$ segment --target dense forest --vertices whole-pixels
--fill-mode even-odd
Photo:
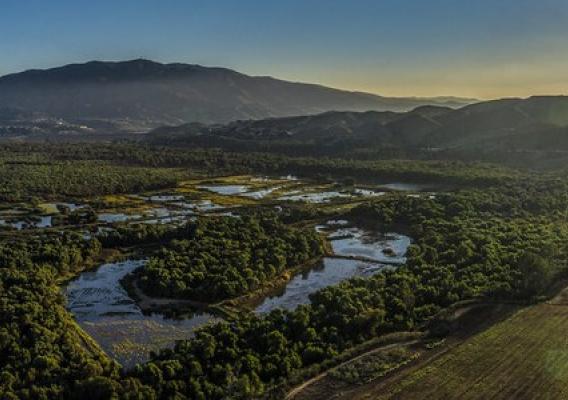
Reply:
[[[30,196],[90,196],[100,194],[125,193],[169,187],[187,178],[190,173],[215,174],[256,173],[292,175],[314,177],[319,179],[354,178],[365,181],[370,179],[375,183],[403,180],[419,183],[441,184],[447,186],[489,186],[524,179],[517,171],[489,164],[448,161],[380,160],[369,161],[343,158],[302,158],[263,153],[234,153],[211,149],[180,149],[172,147],[156,147],[119,143],[110,145],[94,144],[87,146],[76,144],[60,145],[38,144],[6,144],[0,147],[0,198],[9,201],[18,201]]]
[[[473,204],[489,200],[480,198],[481,194],[469,194],[476,200],[468,201],[465,193],[459,196],[446,195],[437,200],[427,200],[396,196],[353,210],[353,216],[388,225],[396,221],[407,223],[418,239],[409,251],[407,266],[394,271],[386,271],[367,279],[354,279],[334,287],[324,289],[311,296],[311,304],[291,312],[275,311],[264,318],[252,317],[228,324],[219,324],[205,329],[192,341],[180,343],[173,351],[165,350],[152,362],[138,368],[133,375],[148,384],[155,381],[157,373],[163,381],[158,396],[171,397],[178,391],[192,398],[223,398],[228,392],[235,398],[249,398],[298,373],[304,368],[329,360],[347,348],[385,333],[410,330],[445,307],[457,301],[481,296],[530,300],[543,293],[553,277],[565,273],[566,241],[568,234],[567,224],[557,224],[538,214],[525,219],[506,217],[497,209],[487,209],[483,216],[473,210]],[[200,373],[193,376],[186,368],[188,360]]]
[[[226,217],[222,218],[199,219],[186,225],[184,237],[173,241],[159,250],[140,271],[138,283],[145,292],[157,296],[186,298],[207,301],[221,300],[237,296],[255,289],[269,282],[287,269],[298,266],[323,254],[321,239],[314,230],[289,228],[274,218],[265,217],[260,219],[248,216],[241,218]]]
[[[0,243],[0,394],[2,399],[49,399],[69,397],[73,391],[75,383],[91,377],[104,375],[118,377],[118,367],[108,357],[82,337],[72,319],[65,309],[58,285],[61,279],[78,272],[100,255],[101,247],[97,240],[86,242],[78,234],[48,235],[23,241]]]
[[[177,170],[124,166],[126,165],[112,165],[106,162],[92,161],[71,161],[51,162],[47,160],[37,161],[26,158],[22,160],[15,160],[0,161],[0,201],[19,201],[34,196],[48,198],[63,198],[67,196],[90,196],[111,193],[132,193],[142,190],[156,189],[170,187],[182,179],[186,175]]]
[[[178,342],[174,348],[155,353],[151,361],[126,372],[120,370],[76,324],[66,310],[59,284],[94,264],[105,248],[150,243],[163,245],[141,276],[142,286],[150,292],[200,298],[207,294],[218,299],[236,296],[261,284],[283,270],[322,253],[317,236],[285,224],[297,220],[299,215],[269,216],[199,219],[179,228],[155,227],[119,228],[116,233],[89,239],[68,231],[2,238],[0,252],[0,399],[248,399],[257,396],[279,396],[278,386],[310,372],[356,345],[388,333],[415,330],[440,310],[460,300],[480,298],[528,302],[540,300],[555,279],[566,274],[568,227],[568,184],[564,178],[497,169],[478,164],[444,163],[296,159],[264,155],[242,155],[200,150],[185,152],[172,149],[154,151],[132,145],[102,146],[12,146],[2,149],[2,192],[7,199],[17,187],[14,199],[68,193],[76,196],[97,193],[126,192],[163,185],[184,177],[188,169],[202,165],[201,174],[218,169],[242,171],[248,169],[270,170],[317,175],[327,170],[332,175],[382,180],[393,176],[460,183],[461,190],[416,197],[393,193],[363,203],[338,215],[383,230],[402,225],[415,240],[407,252],[407,264],[395,270],[385,270],[368,278],[355,278],[311,295],[311,303],[290,311],[277,310],[265,315],[246,315],[201,328],[193,339]],[[84,179],[72,179],[74,167],[84,165]]]

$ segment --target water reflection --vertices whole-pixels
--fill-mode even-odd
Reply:
[[[39,217],[35,216],[24,220],[12,220],[0,219],[0,226],[4,226],[13,228],[19,230],[35,228],[45,228],[52,227],[52,216],[41,216]]]
[[[345,256],[362,257],[379,262],[394,262],[402,264],[406,262],[405,254],[411,242],[410,237],[396,233],[388,233],[384,234],[378,233],[373,233],[357,228],[347,228],[343,229],[339,229],[329,235],[333,252],[338,255]]]
[[[361,259],[343,259],[326,257],[318,267],[294,276],[281,291],[267,298],[255,309],[255,313],[266,313],[278,308],[293,310],[299,305],[310,303],[309,295],[319,290],[357,276],[365,277],[370,276],[386,268],[394,268],[393,264],[403,264],[406,260],[405,254],[411,242],[409,237],[396,233],[379,234],[370,232],[357,227],[346,227],[350,221],[340,219],[328,221],[325,225],[316,226],[317,231],[328,234],[335,255],[347,257],[357,257]]]
[[[311,192],[291,191],[278,198],[277,200],[312,203],[317,204],[329,202],[334,199],[343,198],[370,197],[376,197],[384,195],[385,192],[359,188],[353,188],[355,189],[344,191],[333,191]]]
[[[199,189],[204,189],[218,194],[225,195],[235,195],[244,193],[249,190],[248,186],[242,185],[206,185],[204,186],[198,186]]]
[[[246,197],[252,198],[257,200],[262,199],[266,197],[272,193],[281,188],[278,186],[274,187],[259,190],[250,192],[242,193],[239,195]]]
[[[129,296],[119,282],[123,277],[144,265],[144,260],[130,261],[104,264],[95,271],[84,272],[76,279],[69,283],[65,290],[68,300],[67,307],[84,330],[91,335],[108,354],[127,368],[148,360],[150,351],[155,351],[161,348],[172,346],[176,340],[191,338],[196,328],[214,320],[213,316],[206,313],[196,314],[189,318],[177,320],[169,319],[160,314],[144,315],[141,310]]]
[[[315,204],[328,202],[332,199],[337,198],[346,198],[353,197],[348,193],[343,193],[336,191],[328,191],[316,193],[299,193],[294,191],[278,198],[278,200],[287,201],[295,201],[302,202],[315,203]]]
[[[267,313],[277,308],[292,310],[301,304],[309,304],[309,295],[323,288],[337,284],[352,277],[359,276],[365,277],[370,276],[386,267],[379,264],[343,259],[325,258],[318,267],[297,275],[289,281],[285,288],[280,292],[273,295],[265,299],[255,310],[256,313]]]

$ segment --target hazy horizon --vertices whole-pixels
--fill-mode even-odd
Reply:
[[[148,0],[115,3],[104,0],[94,4],[84,1],[63,0],[51,2],[6,0],[0,20],[0,51],[7,55],[0,66],[0,76],[30,69],[42,69],[95,60],[122,60],[145,58],[160,62],[178,62],[230,68],[249,75],[274,77],[279,79],[319,84],[342,89],[398,97],[412,96],[417,97],[453,96],[483,99],[567,94],[568,44],[565,40],[568,30],[568,3],[557,0],[532,1],[526,0],[480,1],[473,3],[462,1],[437,0],[426,3],[415,1],[290,1],[285,4],[268,4],[258,1],[222,1],[209,4],[199,1],[169,1],[167,7]]]

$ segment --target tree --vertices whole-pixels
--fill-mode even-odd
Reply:
[[[109,378],[103,376],[99,376],[80,381],[76,386],[73,397],[78,400],[108,400],[117,399],[117,383]]]
[[[544,258],[533,253],[526,253],[518,260],[518,268],[520,275],[517,286],[517,290],[520,295],[529,297],[533,297],[543,293],[547,288],[550,283],[552,274],[552,270],[550,262]]]

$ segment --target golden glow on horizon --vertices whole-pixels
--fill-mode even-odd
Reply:
[[[537,95],[568,95],[568,73],[566,79],[560,78],[561,74],[548,71],[525,71],[521,68],[512,68],[499,71],[493,75],[485,74],[476,76],[464,74],[459,74],[440,76],[428,76],[424,74],[417,76],[404,76],[399,78],[383,79],[379,77],[351,76],[347,77],[337,76],[320,79],[308,79],[304,76],[278,76],[278,78],[302,82],[315,83],[344,90],[367,92],[389,97],[426,97],[449,96],[464,97],[485,100],[509,97],[520,97],[524,98]],[[568,71],[568,67],[560,73]]]
[[[528,97],[536,95],[568,95],[568,53],[564,54],[557,51],[548,53],[527,54],[522,57],[510,60],[502,60],[485,57],[478,60],[459,58],[449,60],[439,59],[426,59],[420,67],[402,63],[387,63],[373,67],[368,65],[358,65],[356,60],[349,61],[344,65],[322,69],[320,65],[263,65],[264,70],[271,71],[273,76],[281,79],[320,84],[345,90],[362,91],[390,97],[424,97],[451,96],[473,98],[482,100],[509,97]]]

